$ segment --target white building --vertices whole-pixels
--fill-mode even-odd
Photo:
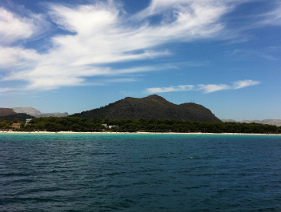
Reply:
[[[28,124],[32,119],[33,118],[29,119],[26,119],[26,124]]]

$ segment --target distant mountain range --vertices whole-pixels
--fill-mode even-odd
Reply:
[[[193,103],[184,103],[179,105],[171,103],[162,97],[157,95],[151,95],[144,98],[136,98],[128,97],[124,99],[117,101],[106,106],[100,108],[82,112],[71,115],[69,116],[75,117],[86,118],[88,119],[98,117],[104,119],[154,119],[158,120],[169,119],[174,119],[192,121],[196,121],[200,122],[202,121],[221,122],[210,110],[201,105]]]
[[[224,122],[233,122],[248,123],[258,123],[272,125],[281,126],[281,119],[272,119],[256,120],[248,120],[238,121],[231,119],[220,119]]]
[[[34,108],[30,107],[13,107],[15,108],[11,108],[17,113],[24,113],[28,114],[37,118],[42,117],[48,117],[52,116],[53,117],[63,117],[68,116],[68,113],[66,112],[62,113],[58,112],[52,113],[42,113],[38,110]]]
[[[13,109],[9,108],[0,108],[0,117],[3,116],[11,115],[12,114],[16,114],[16,113]]]
[[[195,121],[228,122],[253,123],[257,123],[281,126],[281,119],[248,120],[238,121],[231,119],[219,119],[208,109],[201,105],[193,103],[185,103],[177,105],[168,101],[162,97],[157,95],[152,95],[144,98],[136,98],[128,97],[110,104],[106,106],[70,115],[72,117],[79,117],[88,119],[98,117],[104,119],[154,119],[158,120],[169,119],[173,119]],[[58,112],[52,113],[42,113],[37,109],[30,107],[15,107],[13,108],[0,108],[0,119],[11,120],[17,118],[22,121],[29,118],[46,117],[63,117],[68,116],[68,112],[62,113]]]
[[[20,120],[25,122],[26,119],[31,118],[48,117],[52,116],[53,117],[61,117],[68,116],[68,113],[58,113],[60,112],[52,113],[42,113],[38,110],[35,109],[31,107],[16,107],[14,108],[0,108],[0,119],[3,119],[11,121],[16,118]]]

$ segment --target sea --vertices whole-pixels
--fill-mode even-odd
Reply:
[[[221,135],[161,134],[108,134],[0,134],[0,211],[73,211],[107,211],[150,212],[165,211],[169,212],[180,211],[222,211],[226,212],[251,211],[281,211],[281,136],[261,135]]]

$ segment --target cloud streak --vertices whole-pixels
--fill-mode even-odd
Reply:
[[[168,87],[158,88],[150,88],[146,89],[146,92],[149,93],[160,93],[171,92],[184,91],[188,91],[192,90],[194,86],[192,85],[181,85],[177,86]]]
[[[258,81],[248,80],[244,80],[242,81],[237,81],[232,84],[233,85],[221,84],[210,84],[204,85],[206,84],[200,84],[196,86],[194,85],[184,85],[167,87],[163,87],[147,88],[145,91],[145,93],[162,93],[167,92],[186,91],[202,91],[205,93],[210,93],[222,90],[232,90],[241,89],[246,87],[260,84],[260,82]]]
[[[281,24],[281,3],[277,3],[274,10],[263,15],[262,14],[263,19],[260,23],[260,24],[265,25],[271,25],[280,26]]]
[[[8,45],[18,41],[33,38],[44,32],[49,29],[49,23],[44,19],[42,15],[39,15],[28,12],[26,17],[20,16],[7,10],[3,8],[0,8],[0,34],[1,38],[0,43],[2,45]]]
[[[79,86],[87,83],[87,78],[97,76],[120,75],[130,71],[135,72],[147,71],[147,67],[133,67],[129,69],[113,69],[111,63],[122,63],[132,61],[153,59],[159,57],[168,57],[171,53],[167,50],[159,50],[159,46],[171,42],[189,42],[194,40],[211,38],[215,37],[224,29],[224,25],[220,22],[220,18],[231,10],[233,5],[244,1],[217,1],[177,0],[173,1],[163,0],[153,0],[150,6],[137,14],[131,16],[123,11],[121,7],[113,1],[99,2],[89,5],[68,6],[52,3],[48,4],[48,13],[43,15],[30,14],[26,17],[22,17],[3,8],[0,8],[0,33],[4,40],[0,45],[0,66],[5,75],[0,79],[6,81],[17,80],[26,82],[25,89],[49,90],[67,86]],[[43,32],[46,26],[51,25],[44,16],[52,20],[53,24],[66,31],[66,33],[53,35],[45,44],[49,46],[46,52],[42,53],[30,48],[26,48],[22,45],[12,46],[13,43],[24,41],[33,37]],[[160,21],[155,23],[149,19],[153,16],[160,16]],[[182,89],[176,86],[175,90]]]

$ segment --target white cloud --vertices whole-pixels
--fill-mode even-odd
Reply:
[[[28,69],[33,67],[36,66],[37,62],[41,57],[35,50],[31,49],[25,49],[18,47],[6,47],[0,46],[0,65],[3,69],[8,68],[13,68],[16,70],[24,69]]]
[[[1,36],[0,44],[10,44],[19,40],[23,40],[37,35],[47,30],[48,28],[48,24],[41,15],[31,14],[30,13],[30,17],[21,17],[3,8],[0,8],[0,38]]]
[[[30,37],[33,33],[35,27],[34,26],[32,22],[32,20],[25,18],[19,18],[10,12],[2,8],[0,8],[0,23],[1,27],[0,28],[1,42],[7,43],[11,43],[15,41],[20,39],[24,39]]]
[[[242,81],[238,81],[233,84],[233,89],[240,89],[246,87],[260,84],[260,82],[258,81],[249,80],[246,80]]]
[[[0,88],[0,94],[2,92],[6,92],[11,91],[16,89],[10,88]]]
[[[199,84],[201,85],[197,85],[199,86],[199,90],[203,90],[205,94],[206,93],[209,93],[221,90],[224,90],[231,89],[231,86],[224,84],[218,84],[220,85],[212,84],[205,85],[203,84]]]
[[[186,42],[198,39],[213,38],[224,28],[219,19],[233,8],[229,3],[242,2],[235,0],[222,1],[218,0],[176,0],[172,1],[164,0],[153,0],[148,8],[133,17],[123,12],[121,7],[112,1],[108,1],[103,3],[97,2],[91,5],[69,6],[57,4],[48,4],[49,11],[47,15],[62,29],[70,33],[51,36],[49,49],[45,53],[40,53],[33,49],[27,49],[22,46],[12,47],[0,46],[0,65],[7,73],[1,80],[21,80],[29,83],[26,89],[56,89],[63,86],[82,85],[87,82],[87,77],[101,75],[117,75],[147,71],[159,70],[159,67],[134,67],[126,69],[112,69],[109,64],[113,63],[149,59],[172,54],[167,50],[155,50],[155,47],[171,42]],[[39,23],[42,23],[43,29],[46,24],[41,15],[31,14],[26,17],[21,17],[2,8],[0,14],[0,25],[5,27],[0,29],[0,33],[5,39],[5,45],[11,43],[34,36],[43,31]],[[149,17],[163,12],[165,14],[159,24],[149,23]]]
[[[176,16],[183,15],[187,15],[191,19],[197,16],[199,19],[203,20],[207,17],[212,18],[218,18],[220,15],[220,13],[225,13],[233,9],[232,5],[245,2],[245,0],[226,0],[222,1],[214,0],[199,0],[201,1],[195,0],[152,0],[150,6],[136,15],[136,18],[143,19],[147,17],[156,15],[161,14],[167,15],[172,7],[175,11],[169,16],[176,15]],[[173,17],[167,20],[172,20],[175,18]]]
[[[232,84],[233,85],[221,84],[217,84],[219,85],[214,84],[202,85],[204,84],[197,85],[199,86],[199,90],[203,90],[205,94],[206,93],[209,93],[222,90],[226,90],[231,89],[231,90],[236,89],[240,89],[246,87],[260,84],[260,82],[258,81],[248,80],[245,80],[241,81],[237,81]]]
[[[82,82],[85,80],[80,78],[74,77],[63,77],[65,78],[59,77],[52,77],[54,76],[49,77],[43,76],[45,77],[32,78],[31,84],[25,89],[29,90],[33,90],[38,89],[49,90],[56,89],[62,86],[73,86],[82,85]]]
[[[166,87],[159,88],[161,87],[155,88],[150,88],[146,89],[146,92],[149,93],[161,93],[168,92],[183,91],[188,91],[192,90],[194,86],[192,85],[182,85],[178,86]]]
[[[182,91],[201,90],[205,93],[209,93],[218,91],[223,90],[227,90],[232,89],[230,90],[239,89],[246,87],[260,84],[260,82],[258,81],[249,80],[245,80],[243,81],[238,81],[233,83],[233,85],[221,84],[206,84],[208,85],[200,84],[196,86],[194,85],[184,85],[168,87],[163,87],[147,88],[145,91],[145,93],[158,93],[169,92]]]

